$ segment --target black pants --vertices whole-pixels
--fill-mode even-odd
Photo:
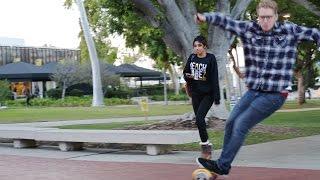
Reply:
[[[27,96],[26,99],[26,104],[27,106],[31,106],[31,105],[30,101],[32,97],[31,96]]]
[[[202,142],[206,142],[208,139],[208,134],[207,132],[205,118],[214,101],[213,97],[208,95],[199,95],[192,93],[192,103],[196,119],[196,124],[198,128],[200,137]]]

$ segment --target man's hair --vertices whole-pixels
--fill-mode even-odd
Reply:
[[[193,44],[194,46],[195,41],[196,41],[202,44],[206,47],[208,47],[206,38],[204,36],[200,35],[198,36],[194,39]]]
[[[261,8],[269,8],[274,10],[275,14],[278,14],[278,7],[277,3],[273,0],[261,0],[257,6],[256,9],[257,14],[259,12],[257,11]]]

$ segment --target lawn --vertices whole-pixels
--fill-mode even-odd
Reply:
[[[262,124],[265,125],[279,127],[288,127],[293,128],[297,131],[292,132],[282,133],[272,133],[264,132],[266,133],[258,132],[250,132],[245,142],[245,145],[255,144],[279,140],[316,135],[320,135],[320,110],[313,110],[315,111],[293,112],[278,112],[274,114],[265,120]],[[213,142],[215,148],[221,148],[223,141],[223,132],[217,132],[209,131],[210,142]],[[199,150],[199,145],[196,143],[192,143],[184,145],[180,146],[177,146],[177,149],[192,150]]]
[[[278,140],[288,139],[307,136],[320,134],[320,110],[313,110],[315,111],[293,112],[278,112],[273,115],[263,122],[262,124],[270,126],[283,127],[288,127],[296,129],[294,132],[280,133],[275,133],[263,132],[265,133],[257,132],[253,132],[249,133],[248,137],[245,142],[246,145],[273,141]],[[82,129],[111,129],[125,127],[134,125],[149,124],[154,123],[149,121],[136,121],[134,122],[119,123],[115,123],[88,125],[79,125],[65,126],[61,128]],[[223,131],[215,131],[209,130],[210,141],[213,142],[215,148],[222,148]],[[199,147],[198,143],[189,143],[191,144],[178,145],[173,147],[174,149],[179,150],[199,150]]]
[[[131,117],[144,116],[144,114],[141,110],[139,106],[108,106],[103,108],[83,107],[58,107],[38,108],[34,107],[30,108],[12,108],[0,110],[0,123],[12,123],[25,122],[46,121],[69,120],[94,119],[100,119],[116,117]],[[191,105],[166,105],[168,106],[160,105],[149,105],[149,116],[168,115],[176,115],[183,114],[192,110]]]
[[[93,130],[97,129],[104,130],[109,130],[126,127],[131,126],[137,126],[139,125],[152,124],[156,122],[152,121],[146,121],[140,120],[142,121],[138,121],[122,122],[114,122],[110,123],[94,124],[76,125],[70,125],[58,127],[58,128],[63,129],[86,129]]]
[[[245,145],[255,144],[279,140],[316,135],[320,134],[320,110],[314,110],[316,111],[292,112],[278,112],[274,114],[267,119],[261,124],[265,125],[279,127],[288,127],[293,128],[297,131],[292,132],[282,133],[272,133],[264,132],[266,133],[257,132],[253,132],[249,133],[247,138],[245,142]],[[210,141],[214,143],[215,148],[221,148],[223,141],[223,132],[217,132],[209,131]],[[185,145],[179,146],[178,145],[178,149],[193,150],[199,150],[199,146],[195,143]]]
[[[306,101],[307,102],[301,105],[298,105],[297,101],[289,100],[291,101],[286,101],[286,102],[282,108],[283,109],[292,109],[309,108],[319,108],[320,106],[320,99],[310,99],[312,100],[307,99]]]
[[[130,117],[145,116],[138,105],[130,105],[126,106],[107,106],[102,108],[86,107],[28,107],[30,108],[22,107],[4,109],[0,110],[0,123],[10,123],[27,122],[46,121],[69,120],[94,119],[100,119],[116,117]],[[192,107],[189,103],[184,105],[170,105],[166,106],[162,105],[149,105],[150,112],[148,114],[149,116],[162,115],[177,115],[192,111]],[[307,100],[307,103],[301,106],[297,105],[296,101],[287,101],[282,109],[290,109],[309,108],[320,107],[320,100]]]

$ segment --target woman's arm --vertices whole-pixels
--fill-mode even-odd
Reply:
[[[212,82],[213,88],[214,103],[217,105],[218,104],[220,104],[220,93],[219,82],[218,69],[217,62],[214,56],[213,56],[211,68],[211,78],[210,78]]]

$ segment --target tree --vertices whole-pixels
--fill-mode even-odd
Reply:
[[[294,2],[305,8],[309,11],[318,16],[320,16],[320,2],[317,0],[291,0]]]
[[[10,99],[11,95],[11,91],[9,87],[10,87],[10,86],[9,82],[5,80],[1,80],[0,83],[0,108],[1,106],[4,102],[6,100]]]
[[[180,93],[179,92],[179,87],[178,74],[173,66],[176,64],[180,64],[182,58],[177,58],[176,54],[168,48],[166,46],[162,39],[162,34],[161,30],[152,27],[146,22],[139,17],[134,13],[130,13],[130,11],[123,16],[125,16],[123,24],[116,25],[113,23],[107,23],[112,21],[113,17],[107,14],[110,10],[114,13],[122,14],[121,8],[117,2],[115,3],[111,1],[110,2],[96,1],[86,1],[86,6],[88,10],[89,14],[89,20],[94,31],[96,35],[96,39],[106,39],[110,34],[115,33],[124,34],[126,39],[126,43],[127,47],[135,48],[137,45],[140,49],[144,53],[148,55],[155,60],[157,67],[161,69],[165,67],[169,70],[170,76],[173,81],[174,86],[176,94]],[[129,62],[126,61],[132,62],[130,57],[125,57],[125,64]],[[108,12],[103,6],[110,6],[115,8],[114,10],[108,7]],[[110,28],[105,28],[105,27],[113,26]],[[122,30],[127,29],[124,31]]]
[[[93,95],[92,106],[102,106],[104,105],[102,88],[101,81],[101,77],[99,63],[97,55],[97,52],[95,48],[94,42],[90,33],[89,26],[86,13],[82,0],[76,0],[76,2],[80,12],[80,20],[82,27],[82,28],[87,45],[91,62],[92,70],[93,91]]]
[[[114,87],[119,87],[120,85],[120,76],[115,74],[111,74],[108,70],[108,66],[111,64],[109,64],[104,61],[99,61],[99,62],[101,69],[101,79],[103,90],[103,94],[105,94],[107,89],[109,86]],[[92,71],[91,67],[89,63],[84,63],[79,67],[81,67],[80,72],[82,74],[82,78],[81,82],[88,83],[92,85]]]
[[[126,64],[132,64],[136,62],[140,56],[139,54],[132,54],[134,55],[128,54],[130,55],[125,55],[123,58],[123,63]]]
[[[306,102],[305,99],[305,92],[309,87],[313,87],[315,83],[315,79],[318,75],[318,71],[316,67],[316,63],[320,57],[318,51],[317,53],[317,48],[314,44],[310,43],[304,43],[302,44],[301,44],[299,48],[300,48],[296,64],[295,71],[295,76],[298,81],[298,104],[301,105]]]
[[[304,42],[299,44],[298,49],[298,54],[295,66],[294,73],[296,80],[297,78],[298,96],[298,104],[302,104],[306,102],[305,99],[305,92],[308,87],[313,87],[315,79],[317,75],[315,67],[316,62],[319,58],[319,54],[317,50],[317,46],[311,42]],[[306,7],[306,3],[302,5],[298,3],[298,5],[291,2],[282,1],[281,6],[280,12],[289,12],[291,16],[289,20],[297,24],[304,25],[310,27],[319,27],[320,23],[319,17],[314,11],[310,11],[310,9]],[[318,8],[320,4],[318,1],[317,6],[318,4]]]
[[[117,53],[118,49],[110,46],[111,42],[108,40],[106,40],[104,41],[95,37],[93,37],[94,39],[97,51],[98,59],[102,60],[110,64],[113,64],[117,58]],[[81,38],[79,47],[81,51],[81,60],[83,61],[87,61],[90,59],[89,54],[89,53],[86,42],[83,35],[83,32],[81,32],[79,36]]]
[[[81,83],[83,80],[80,78],[85,76],[84,75],[80,73],[79,68],[80,70],[80,66],[79,62],[71,60],[65,60],[67,61],[62,61],[59,63],[58,64],[55,73],[54,72],[50,78],[57,83],[60,88],[61,86],[62,91],[61,98],[64,99],[65,97],[65,93],[67,88],[75,84]]]
[[[231,2],[227,0],[219,0],[215,3],[208,0],[189,1],[171,0],[135,0],[129,1],[107,0],[86,0],[90,22],[93,22],[93,29],[102,34],[117,32],[124,35],[127,40],[134,31],[134,29],[128,29],[130,20],[134,17],[137,22],[140,19],[147,23],[149,28],[153,28],[161,30],[162,35],[161,38],[168,48],[181,57],[184,63],[186,62],[188,55],[192,53],[192,42],[194,37],[200,33],[200,30],[204,31],[208,34],[209,50],[213,52],[216,55],[220,72],[220,80],[224,79],[226,71],[225,67],[227,58],[227,52],[233,40],[230,35],[230,34],[219,28],[211,25],[208,27],[200,27],[193,21],[193,15],[198,11],[208,11],[213,10],[213,5],[215,5],[217,11],[229,14],[235,19],[239,19],[244,11],[252,0],[239,0]],[[225,119],[228,115],[225,105],[221,105],[214,111],[216,116]],[[141,40],[135,37],[134,41],[138,42]]]
[[[178,74],[174,66],[175,65],[180,65],[182,61],[182,59],[175,53],[169,48],[166,46],[165,42],[161,39],[162,35],[161,31],[157,29],[151,28],[146,27],[147,24],[144,22],[145,26],[141,26],[140,25],[141,29],[138,34],[141,36],[141,42],[139,42],[139,46],[141,50],[149,56],[156,61],[156,67],[160,69],[164,69],[165,74],[169,70],[170,77],[173,83],[175,94],[179,94],[180,85],[179,83]],[[133,44],[129,46],[134,46],[134,44]]]
[[[89,12],[89,16],[93,23],[93,29],[105,34],[116,32],[125,36],[127,40],[135,42],[140,42],[139,36],[134,36],[139,33],[133,27],[131,22],[137,23],[139,19],[147,23],[148,27],[160,30],[162,34],[161,38],[168,48],[181,57],[185,63],[188,56],[192,51],[192,41],[194,37],[200,33],[208,35],[209,51],[213,52],[216,56],[218,63],[220,82],[221,86],[226,74],[227,51],[235,38],[228,32],[216,26],[208,25],[199,26],[193,22],[193,16],[196,12],[211,11],[221,12],[230,16],[234,19],[248,18],[254,19],[254,15],[255,7],[259,0],[218,0],[214,1],[208,0],[194,0],[196,1],[187,0],[183,1],[179,0],[125,0],[121,1],[115,0],[87,0]],[[228,115],[222,99],[222,105],[215,107],[215,111],[209,111],[209,116],[213,115],[225,119]],[[277,1],[280,6],[288,4],[297,8],[296,4],[289,0]],[[244,15],[247,8],[250,13],[248,17]],[[312,1],[314,4],[314,0],[309,0]]]

